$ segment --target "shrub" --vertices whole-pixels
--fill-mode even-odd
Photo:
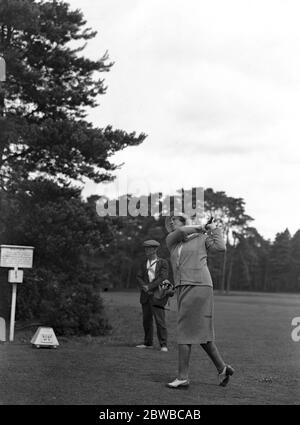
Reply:
[[[50,326],[54,328],[58,335],[81,335],[85,334],[96,335],[105,335],[110,329],[109,324],[104,312],[104,306],[99,291],[95,276],[86,266],[79,265],[78,270],[73,270],[68,273],[57,270],[55,271],[43,268],[36,268],[29,272],[26,272],[24,284],[20,286],[17,309],[17,319],[26,320],[36,320],[45,326]]]

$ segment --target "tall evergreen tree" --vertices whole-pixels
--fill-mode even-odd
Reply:
[[[221,191],[215,192],[213,189],[209,188],[205,190],[205,209],[217,219],[221,222],[224,230],[224,235],[227,249],[223,255],[223,263],[220,284],[221,291],[230,290],[230,285],[233,257],[235,250],[230,248],[234,247],[239,240],[238,236],[243,234],[248,227],[249,223],[254,219],[245,213],[245,201],[241,198],[228,197],[225,192]]]
[[[88,27],[81,10],[72,10],[66,1],[0,0],[0,52],[5,59],[7,67],[7,78],[0,88],[0,243],[31,245],[36,247],[34,269],[26,273],[27,285],[20,288],[23,293],[19,298],[18,313],[21,318],[42,317],[58,326],[61,332],[89,332],[98,333],[106,327],[101,321],[102,305],[98,295],[97,279],[84,265],[81,260],[83,251],[89,249],[98,250],[112,236],[111,223],[96,216],[95,206],[81,199],[82,184],[89,180],[98,183],[112,180],[117,167],[111,160],[112,154],[127,147],[139,145],[145,138],[144,134],[138,135],[108,126],[103,128],[94,125],[87,120],[87,108],[98,106],[99,96],[106,93],[106,86],[102,75],[110,71],[113,64],[105,52],[99,60],[88,59],[82,53],[87,42],[97,34]]]
[[[111,126],[102,129],[95,127],[85,120],[87,107],[97,107],[98,97],[106,92],[106,86],[100,75],[109,71],[112,65],[106,52],[97,62],[80,55],[87,41],[96,36],[96,32],[86,27],[86,22],[80,10],[71,10],[69,4],[62,1],[0,0],[0,51],[6,60],[7,68],[7,81],[2,86],[2,97],[5,97],[5,106],[0,119],[0,148],[1,186],[7,189],[12,181],[29,178],[37,174],[50,177],[60,184],[68,184],[73,181],[86,178],[98,182],[113,179],[112,171],[117,167],[108,160],[116,152],[128,146],[139,145],[144,139],[144,135],[129,134],[122,130],[113,130]],[[75,48],[70,42],[85,43]]]

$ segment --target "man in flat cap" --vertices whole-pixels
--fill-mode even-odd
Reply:
[[[143,315],[144,339],[144,344],[138,345],[137,348],[153,348],[153,315],[156,323],[157,334],[162,353],[163,352],[167,352],[167,331],[165,319],[165,311],[164,306],[166,305],[168,298],[167,296],[160,298],[158,294],[159,292],[159,286],[164,280],[168,279],[169,266],[167,261],[157,256],[157,251],[160,245],[160,243],[154,240],[146,240],[143,244],[145,250],[146,260],[144,261],[137,274],[137,282],[141,293],[140,298],[140,302],[142,306]]]

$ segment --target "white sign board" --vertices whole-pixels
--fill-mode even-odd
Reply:
[[[28,246],[6,245],[0,245],[0,267],[17,268],[32,268],[33,262],[33,253],[34,247]]]
[[[8,275],[8,282],[11,283],[22,283],[23,281],[23,270],[13,269],[15,270],[9,270]]]

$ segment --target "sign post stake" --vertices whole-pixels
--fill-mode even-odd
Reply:
[[[6,64],[5,60],[2,55],[1,53],[0,55],[0,117],[4,116],[5,102],[5,93],[2,89],[1,86],[1,82],[5,82],[6,80]]]
[[[15,283],[13,283],[12,290],[12,297],[11,308],[10,327],[10,333],[9,340],[12,342],[14,339],[14,332],[15,320],[16,302],[17,288],[17,284]],[[17,274],[17,269],[15,269],[15,274]]]

